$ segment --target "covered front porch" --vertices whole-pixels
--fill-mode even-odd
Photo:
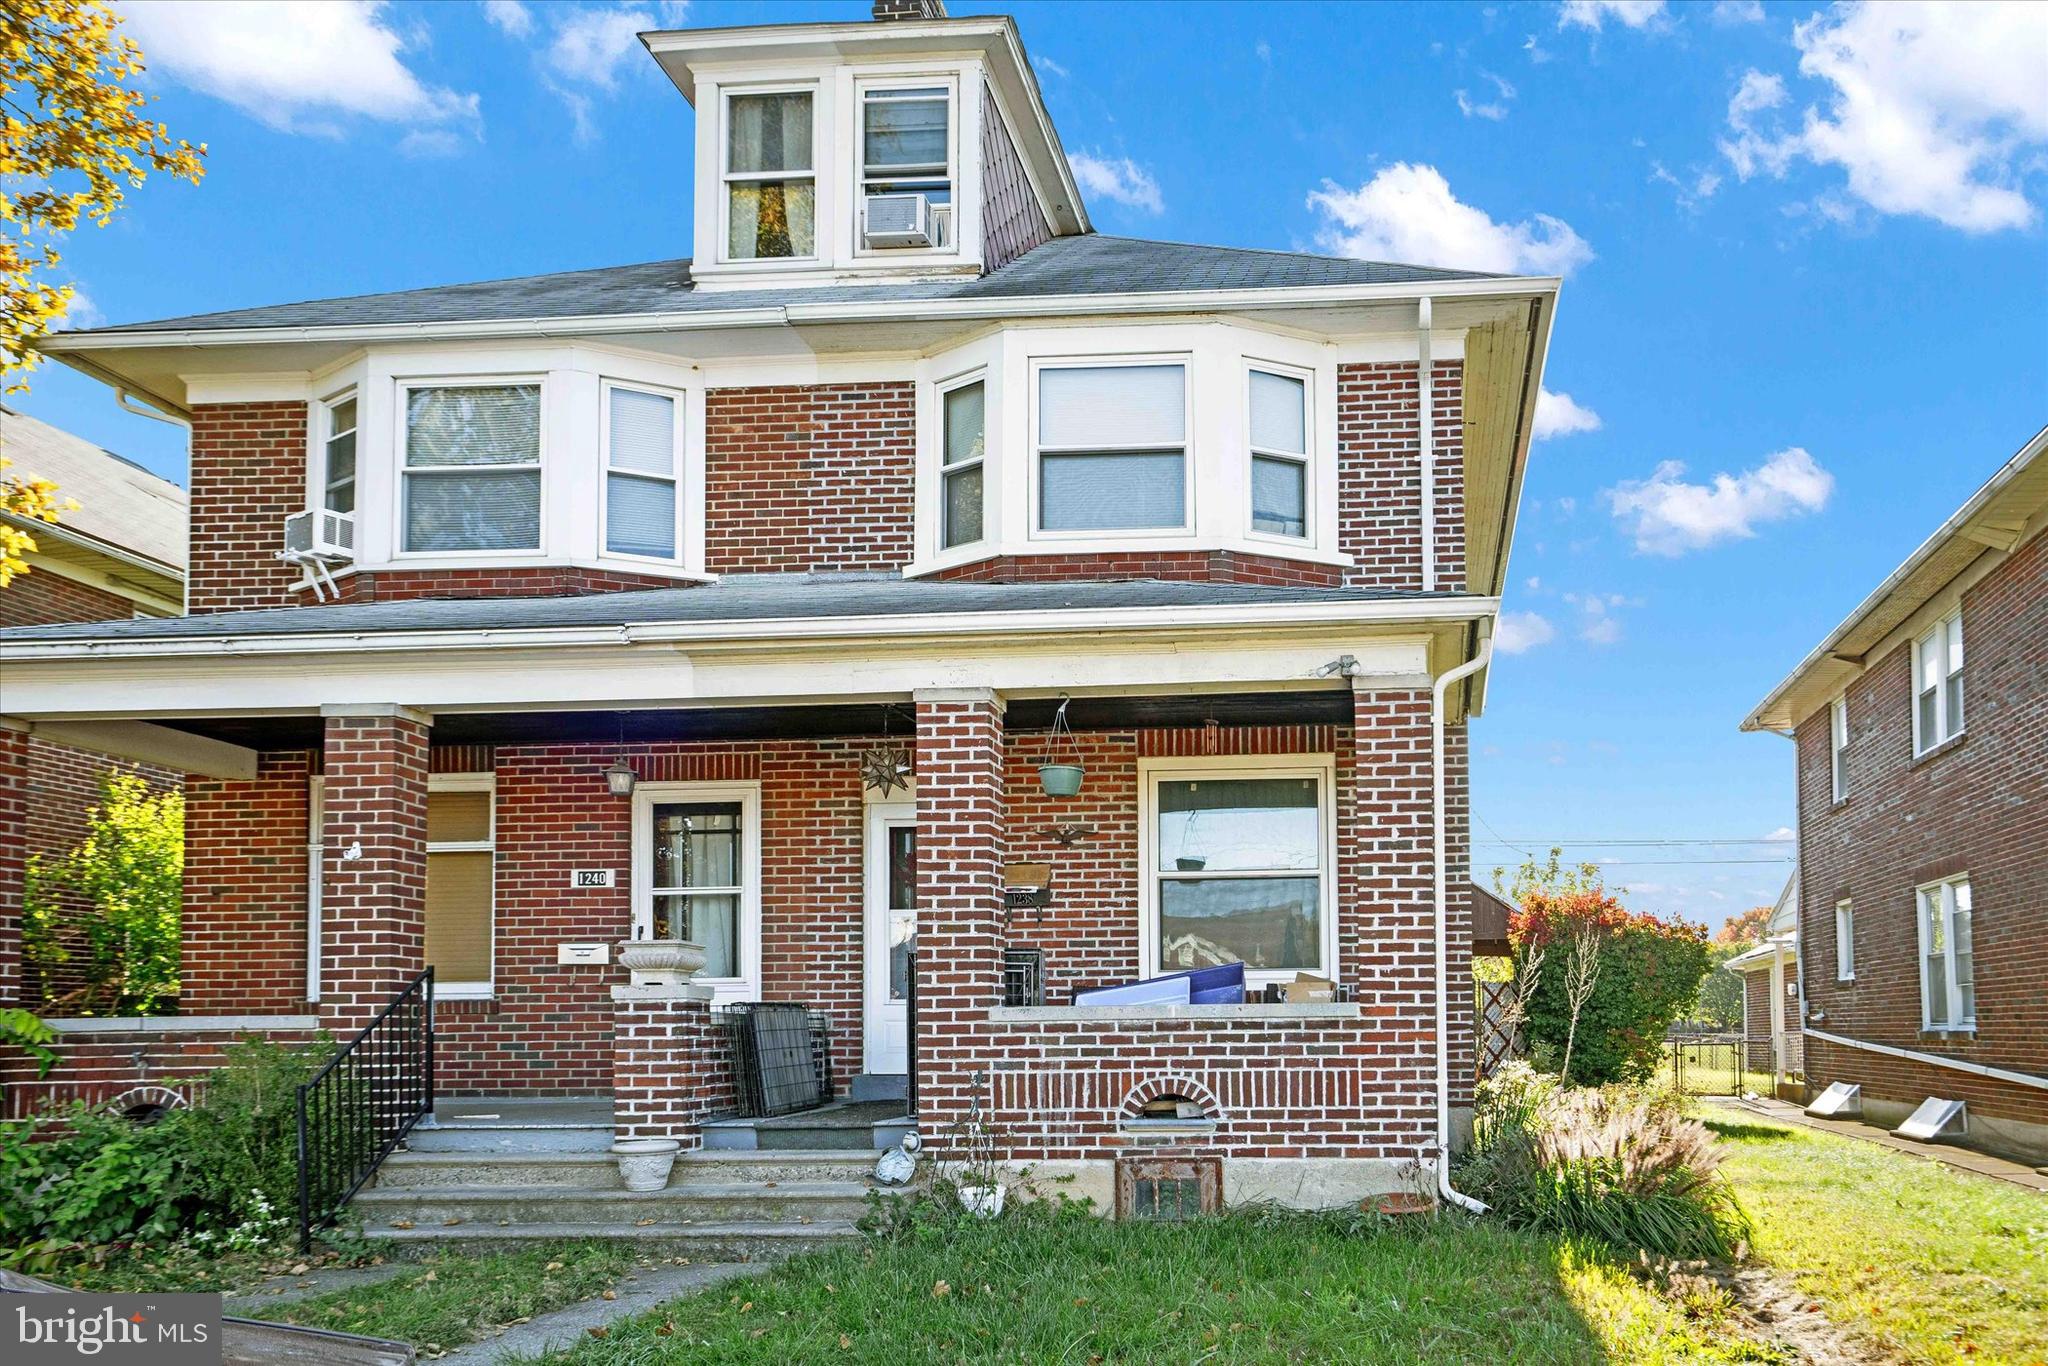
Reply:
[[[1471,1072],[1470,992],[1447,991],[1449,1068],[1437,1067],[1435,902],[1440,868],[1463,885],[1464,695],[1436,715],[1430,678],[1460,658],[1485,602],[1356,602],[1336,625],[1325,602],[1302,619],[1222,627],[1193,607],[1135,622],[1012,623],[1023,639],[946,638],[852,647],[823,633],[709,645],[504,639],[458,661],[423,641],[355,635],[356,649],[270,642],[80,649],[7,664],[16,723],[185,768],[189,782],[182,1028],[351,1034],[426,968],[433,967],[436,1097],[609,1099],[616,1134],[730,1148],[742,1079],[723,1012],[761,1002],[801,1005],[819,1025],[819,1103],[896,1099],[929,1143],[954,1144],[971,1121],[1011,1160],[1067,1172],[1108,1206],[1117,1162],[1135,1153],[1219,1164],[1226,1199],[1331,1190],[1342,1196],[1424,1187],[1436,1159],[1439,1072],[1462,1104]],[[1253,988],[1311,973],[1344,989],[1338,1002],[1161,1007],[1074,1006],[1075,991],[1230,958],[1246,961]],[[619,945],[687,936],[708,960],[686,984],[630,981]],[[1467,980],[1468,909],[1451,902],[1445,981]],[[1043,905],[1006,898],[1006,870],[1025,863],[1049,870]],[[1079,792],[1055,796],[1038,772],[1051,761],[1084,770]],[[1038,991],[1010,995],[1005,978],[1020,956],[1037,968]]]

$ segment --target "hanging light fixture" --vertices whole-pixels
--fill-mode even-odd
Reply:
[[[893,709],[884,708],[883,742],[865,751],[860,758],[861,781],[866,789],[886,798],[898,789],[908,789],[910,775],[914,772],[909,749],[890,740],[890,723]]]
[[[626,797],[633,795],[637,781],[637,772],[626,762],[623,752],[623,713],[618,714],[617,748],[618,752],[614,764],[604,770],[608,792],[613,796]]]

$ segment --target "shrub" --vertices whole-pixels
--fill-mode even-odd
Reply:
[[[1521,909],[1510,916],[1509,933],[1518,966],[1536,951],[1546,956],[1526,999],[1524,1030],[1536,1057],[1569,1065],[1567,1080],[1594,1084],[1648,1080],[1659,1066],[1666,1028],[1694,1004],[1709,956],[1704,928],[1628,911],[1600,882],[1597,867],[1560,871],[1554,851],[1547,867],[1530,863],[1516,879],[1512,894]]]
[[[116,769],[103,776],[100,802],[87,810],[88,834],[79,846],[55,860],[30,857],[24,885],[23,949],[26,966],[35,974],[50,1005],[79,1013],[156,1014],[173,1007],[179,984],[179,937],[184,849],[184,806],[181,792],[156,792],[140,774]],[[85,984],[58,997],[52,990],[66,964]]]
[[[177,1132],[179,1155],[188,1168],[195,1204],[193,1226],[220,1230],[297,1207],[296,1091],[330,1055],[330,1043],[291,1047],[252,1035],[224,1050],[223,1066],[209,1076],[200,1105],[168,1115],[163,1123]]]
[[[1510,1223],[1552,1233],[1596,1237],[1619,1249],[1673,1258],[1733,1257],[1751,1229],[1731,1189],[1718,1173],[1719,1156],[1705,1127],[1683,1115],[1678,1097],[1630,1087],[1566,1088],[1520,1064],[1509,1064],[1481,1085],[1478,1096],[1473,1157],[1464,1175],[1465,1184]]]

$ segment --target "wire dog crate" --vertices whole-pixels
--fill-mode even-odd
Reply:
[[[720,1015],[726,1029],[734,1073],[737,1114],[744,1118],[766,1118],[814,1108],[828,1102],[834,1094],[829,1019],[824,1013],[799,1004],[756,1002],[727,1006]]]

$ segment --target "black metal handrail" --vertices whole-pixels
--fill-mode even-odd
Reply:
[[[418,1121],[432,1112],[434,1103],[433,968],[421,971],[362,1029],[297,1090],[298,1209],[301,1250],[310,1250],[313,1227],[331,1222]]]

